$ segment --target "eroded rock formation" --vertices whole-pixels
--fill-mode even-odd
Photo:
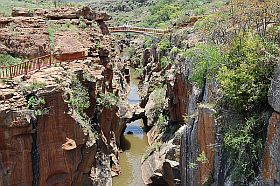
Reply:
[[[44,69],[31,75],[31,78],[26,81],[21,81],[19,76],[16,81],[1,84],[0,103],[0,185],[93,185],[108,186],[112,185],[112,175],[119,174],[118,147],[122,130],[125,124],[124,119],[120,117],[126,113],[118,114],[120,105],[114,105],[108,109],[96,102],[100,94],[112,93],[120,99],[125,99],[128,85],[123,73],[126,65],[119,60],[113,39],[109,36],[103,35],[101,31],[89,28],[84,30],[80,29],[76,33],[62,32],[54,34],[55,47],[63,52],[86,50],[90,48],[89,53],[90,57],[58,66]],[[49,45],[44,46],[48,41],[47,26],[44,22],[44,17],[37,17],[4,18],[0,20],[3,26],[1,33],[1,43],[5,46],[1,52],[27,57],[40,56],[49,52]],[[82,86],[89,98],[89,106],[85,111],[85,116],[81,115],[70,102],[73,95],[73,77]],[[91,20],[105,20],[109,17],[105,14],[89,12],[83,10],[73,13],[68,10],[61,14],[57,11],[49,11],[43,16],[50,15],[50,19],[69,19],[72,15],[78,16],[82,15]],[[36,110],[29,101],[31,97],[40,98],[44,100],[40,110],[41,115],[36,115]],[[14,24],[18,29],[24,27],[28,29],[17,37],[8,34],[8,29]],[[42,52],[33,51],[33,48],[39,48],[43,47]],[[35,86],[39,84],[44,84],[39,88]],[[35,39],[39,37],[42,41]],[[83,117],[89,119],[84,121]]]

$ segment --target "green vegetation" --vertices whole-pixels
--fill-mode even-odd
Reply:
[[[261,105],[267,101],[267,95],[274,69],[274,65],[275,63],[264,51],[271,53],[269,44],[263,42],[260,38],[253,36],[250,33],[242,38],[237,37],[233,42],[229,52],[227,54],[227,60],[225,64],[223,64],[218,72],[218,76],[217,78],[224,93],[224,97],[225,101],[226,101],[234,106],[236,110],[244,111],[253,109],[256,105]]]
[[[207,82],[216,82],[219,88],[217,92],[220,97],[216,99],[215,107],[218,111],[218,115],[224,118],[221,122],[223,141],[222,147],[225,155],[229,158],[231,172],[233,181],[239,184],[247,184],[258,175],[262,154],[266,128],[262,113],[266,111],[268,91],[272,78],[275,65],[279,60],[280,53],[279,46],[279,31],[276,31],[280,24],[275,18],[280,15],[275,12],[278,6],[276,1],[264,2],[254,2],[233,0],[219,11],[207,16],[195,24],[196,30],[207,43],[199,45],[193,48],[185,50],[174,50],[183,55],[192,65],[191,80],[201,88]],[[261,22],[265,19],[278,22],[269,29],[267,23]],[[228,121],[228,114],[235,114],[235,121]],[[270,12],[269,16],[266,12]]]
[[[20,7],[29,9],[32,12],[34,9],[39,8],[49,8],[53,7],[53,4],[48,1],[36,2],[29,0],[0,0],[0,15],[5,16],[11,16],[12,9],[15,7]]]
[[[169,57],[164,56],[162,57],[161,57],[160,61],[160,65],[163,70],[164,68],[170,66],[168,65],[172,64],[172,61],[167,58]]]
[[[50,43],[50,48],[52,55],[54,52],[54,46],[55,48],[54,44],[55,38],[54,39],[55,30],[54,29],[49,27],[48,30],[49,37]]]
[[[45,102],[46,101],[42,98],[38,98],[35,96],[31,96],[28,100],[28,108],[34,110],[34,113],[36,117],[42,116],[44,113],[45,115],[44,111],[43,106],[44,108]]]
[[[208,79],[215,78],[217,73],[218,67],[223,61],[223,57],[224,57],[216,47],[212,45],[199,45],[195,47],[185,51],[183,54],[186,59],[192,62],[192,69],[191,80],[197,84],[200,88],[202,87],[205,81],[205,79]]]
[[[135,69],[135,74],[136,78],[141,78],[143,74],[144,70],[143,72],[143,67],[141,66]]]
[[[82,15],[79,19],[79,28],[85,29],[87,26],[85,20],[83,16]]]
[[[258,168],[259,162],[262,156],[263,142],[263,129],[264,131],[263,121],[261,121],[256,117],[251,117],[246,119],[245,123],[240,123],[233,126],[227,127],[229,128],[224,128],[224,146],[223,144],[224,149],[229,155],[230,159],[234,165],[233,170],[233,180],[244,180],[255,177],[257,172],[258,172]]]
[[[196,162],[190,162],[188,166],[190,167],[188,168],[194,169],[198,167],[200,165],[198,164],[203,164],[208,162],[208,160],[204,151],[203,151],[199,154],[198,155],[195,161]]]
[[[42,89],[46,87],[46,84],[44,83],[39,82],[35,81],[31,82],[33,83],[23,84],[20,86],[19,85],[18,91],[23,92],[21,93],[26,94],[34,92],[40,90],[38,89]]]
[[[118,97],[112,93],[108,92],[106,93],[100,93],[97,99],[97,105],[98,105],[103,108],[107,108],[110,109],[117,105],[119,101],[119,97]]]
[[[161,51],[166,51],[170,49],[171,47],[171,43],[169,39],[165,38],[163,39],[158,43],[158,47],[160,50]]]
[[[88,108],[90,105],[89,100],[89,96],[87,91],[82,84],[77,78],[73,77],[72,76],[71,83],[71,95],[69,101],[68,99],[68,104],[80,115],[85,117],[85,115],[84,110]]]
[[[12,10],[13,8],[18,7],[25,8],[31,11],[30,12],[30,13],[34,12],[35,9],[42,8],[48,8],[63,7],[79,7],[83,5],[83,3],[73,2],[66,2],[62,0],[39,0],[41,1],[35,0],[0,0],[0,16],[11,16]]]
[[[21,62],[21,59],[16,57],[14,57],[8,54],[0,54],[0,66],[6,66],[13,65],[17,64]]]
[[[168,121],[166,116],[165,116],[161,113],[158,117],[158,119],[156,123],[156,126],[158,126],[160,130],[160,132],[165,133],[167,130],[168,125],[167,127]]]
[[[71,81],[69,95],[68,104],[73,110],[72,114],[81,127],[85,135],[88,135],[91,142],[86,145],[92,146],[95,143],[97,138],[99,137],[96,130],[94,130],[93,124],[92,124],[90,119],[86,113],[85,112],[86,109],[90,107],[89,96],[88,92],[85,88],[82,83],[76,76],[72,75],[71,77]]]
[[[71,22],[69,21],[67,21],[63,24],[62,24],[51,22],[48,24],[48,29],[52,31],[53,32],[63,32],[70,31],[74,32],[78,30],[78,26],[76,25],[71,24]],[[80,24],[82,22],[81,20]]]
[[[145,153],[143,156],[143,160],[145,160],[154,152],[159,152],[160,150],[161,145],[162,147],[162,143],[158,142],[156,142],[152,144],[146,148]]]
[[[203,163],[207,163],[208,161],[208,160],[204,151],[203,151],[198,155],[197,159],[197,162]]]
[[[178,17],[181,13],[183,7],[178,3],[171,0],[161,0],[163,1],[158,1],[155,5],[150,7],[149,10],[150,14],[146,19],[146,25],[152,27],[156,27],[165,28],[170,20],[178,18]]]
[[[162,113],[165,102],[166,88],[166,86],[162,87],[160,87],[156,88],[153,92],[153,97],[155,105],[154,112],[156,116],[160,116],[161,112]]]
[[[100,41],[99,41],[97,42],[96,43],[96,47],[95,45],[96,49],[100,49],[102,47]]]

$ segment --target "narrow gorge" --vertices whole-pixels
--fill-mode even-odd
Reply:
[[[276,186],[280,184],[280,99],[279,95],[280,69],[280,1],[198,0],[189,1],[179,0],[124,0],[102,1],[94,0],[36,1],[0,0],[0,186],[184,186],[221,185]]]

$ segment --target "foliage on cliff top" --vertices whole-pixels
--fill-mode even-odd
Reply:
[[[12,10],[13,8],[18,7],[27,8],[31,12],[38,8],[49,8],[47,9],[58,7],[65,7],[69,6],[71,7],[76,6],[80,6],[80,3],[76,2],[75,3],[69,2],[67,2],[63,0],[39,0],[41,1],[35,0],[0,0],[0,16],[11,16]]]
[[[84,86],[82,84],[76,77],[72,76],[71,83],[71,89],[70,98],[68,101],[69,105],[78,113],[82,116],[85,116],[84,111],[86,109],[90,106],[89,97],[88,93]]]
[[[224,137],[223,149],[225,154],[229,159],[232,178],[235,183],[240,184],[248,184],[258,173],[262,153],[266,127],[261,115],[256,113],[262,113],[266,108],[268,91],[271,81],[275,64],[279,62],[280,52],[279,46],[280,34],[280,14],[279,10],[280,6],[280,2],[275,0],[271,1],[247,1],[233,0],[219,11],[208,16],[196,24],[196,29],[200,33],[206,44],[198,46],[183,52],[188,60],[192,62],[193,69],[191,75],[194,82],[203,87],[207,79],[218,84],[220,96],[222,95],[218,103],[217,107],[225,118],[228,113],[235,113],[235,123],[224,121],[222,127],[222,133]],[[236,119],[238,115],[241,119]]]
[[[104,107],[110,109],[114,106],[116,106],[119,102],[120,100],[121,99],[114,94],[109,92],[105,93],[100,93],[96,101],[99,106]]]
[[[238,123],[234,126],[230,126],[229,128],[223,128],[224,137],[224,141],[223,146],[224,150],[228,153],[229,157],[233,164],[232,171],[233,172],[232,176],[232,180],[241,182],[243,180],[247,180],[256,176],[258,172],[259,168],[259,162],[262,157],[262,155],[264,132],[263,122],[259,117],[253,116],[246,119],[244,123]]]
[[[0,66],[7,66],[16,64],[21,62],[21,59],[16,57],[14,57],[8,54],[0,54]]]
[[[36,117],[42,116],[45,112],[46,110],[42,107],[44,107],[45,102],[44,98],[40,97],[39,98],[35,96],[31,96],[28,100],[28,105],[26,106],[30,109],[34,110],[34,113]]]

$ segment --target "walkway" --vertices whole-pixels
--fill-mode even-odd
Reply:
[[[112,33],[121,32],[130,32],[142,34],[152,34],[159,35],[161,35],[159,36],[164,35],[170,32],[170,30],[157,29],[151,28],[147,28],[135,27],[127,25],[123,25],[125,26],[109,27],[109,31]]]
[[[51,55],[51,54],[32,59],[15,65],[5,66],[0,66],[0,79],[12,79],[15,77],[23,75],[28,75],[29,73],[37,71],[45,67],[51,67],[52,65],[53,64],[72,61],[76,60],[83,59],[86,57],[86,51],[82,51],[80,52],[76,52],[59,54]]]

